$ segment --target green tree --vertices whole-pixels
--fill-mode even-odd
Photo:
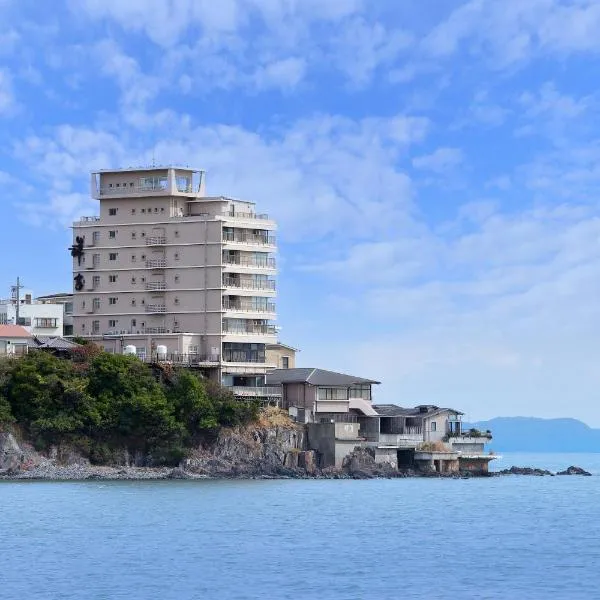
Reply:
[[[213,402],[209,397],[204,382],[188,370],[180,370],[175,376],[172,385],[168,391],[168,397],[174,408],[176,417],[186,430],[188,442],[195,439],[202,431],[217,428],[219,424],[217,410]]]

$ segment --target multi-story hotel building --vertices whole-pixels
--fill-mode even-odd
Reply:
[[[74,285],[73,334],[93,340],[111,352],[135,352],[141,359],[179,362],[200,368],[209,377],[229,386],[240,396],[267,396],[277,391],[264,386],[265,373],[279,365],[266,363],[266,346],[277,342],[275,302],[275,223],[265,215],[255,213],[254,203],[205,195],[205,172],[185,168],[160,166],[99,171],[91,174],[91,196],[100,202],[99,216],[85,217],[74,223],[73,266]]]

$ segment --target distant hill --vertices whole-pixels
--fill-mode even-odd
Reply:
[[[485,421],[477,422],[472,425],[482,430],[490,429],[494,437],[491,446],[496,452],[600,452],[600,429],[594,429],[579,420],[569,418],[553,419],[547,419],[524,417],[500,417]]]

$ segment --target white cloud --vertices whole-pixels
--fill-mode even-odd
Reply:
[[[304,77],[306,69],[306,63],[303,59],[291,57],[285,59],[277,60],[258,68],[253,77],[256,87],[260,89],[264,89],[272,87],[284,89],[291,89],[296,87]]]
[[[461,150],[457,148],[443,147],[435,150],[433,153],[417,157],[412,160],[413,167],[416,169],[432,171],[438,173],[445,173],[457,167],[462,163],[464,158]]]
[[[12,78],[8,70],[4,69],[0,69],[0,117],[12,113],[16,105],[16,102],[13,89]]]

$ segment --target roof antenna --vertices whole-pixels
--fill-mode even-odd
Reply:
[[[152,157],[152,167],[154,168],[156,167],[155,158],[155,149],[153,146]]]

